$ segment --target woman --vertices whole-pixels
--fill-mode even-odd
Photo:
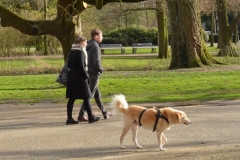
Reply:
[[[92,123],[97,121],[101,118],[99,117],[95,117],[92,113],[90,102],[90,99],[92,96],[89,86],[88,82],[89,80],[89,76],[87,72],[87,54],[86,50],[87,42],[86,38],[82,37],[83,36],[78,36],[75,40],[75,44],[73,44],[71,50],[69,54],[68,67],[70,70],[68,73],[68,78],[66,92],[66,98],[70,98],[68,99],[67,108],[67,118],[66,125],[73,124],[78,124],[78,121],[75,121],[72,117],[72,112],[74,103],[76,99],[83,99],[83,102],[86,107],[89,119],[89,123]]]

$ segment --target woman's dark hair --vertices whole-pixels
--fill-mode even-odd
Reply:
[[[83,41],[88,40],[86,38],[81,36],[77,36],[75,40],[75,44],[81,43]]]

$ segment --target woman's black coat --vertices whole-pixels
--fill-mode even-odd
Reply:
[[[68,76],[66,94],[66,98],[70,98],[81,99],[91,98],[92,97],[88,82],[89,76],[87,72],[86,67],[84,52],[81,50],[71,50],[71,51],[69,54],[68,66],[70,69],[69,73],[68,71]]]

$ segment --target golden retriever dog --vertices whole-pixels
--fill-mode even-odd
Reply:
[[[187,117],[187,115],[183,112],[169,107],[167,108],[160,108],[158,109],[154,107],[152,108],[147,108],[135,105],[128,106],[128,104],[126,100],[124,95],[121,94],[117,95],[113,95],[111,105],[113,108],[114,113],[122,113],[123,115],[123,129],[122,134],[120,138],[120,147],[122,148],[126,148],[123,144],[123,142],[124,138],[131,128],[132,134],[132,138],[134,143],[139,149],[144,148],[138,144],[137,137],[138,126],[141,126],[146,129],[155,131],[157,134],[158,145],[161,151],[165,151],[167,149],[163,148],[163,146],[167,141],[167,140],[163,132],[169,129],[173,125],[181,124],[182,123],[187,125],[191,123],[191,122]]]

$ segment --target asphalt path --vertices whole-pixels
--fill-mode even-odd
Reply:
[[[140,128],[138,134],[138,143],[144,147],[143,149],[136,149],[131,139],[131,132],[125,137],[124,142],[126,149],[120,149],[119,143],[119,139],[122,130],[121,115],[113,115],[110,119],[104,120],[103,118],[98,122],[91,124],[82,122],[77,125],[65,125],[66,117],[66,104],[51,104],[47,103],[37,104],[0,104],[0,159],[7,160],[42,160],[49,159],[53,160],[66,159],[120,159],[155,159],[157,157],[167,159],[173,159],[174,153],[181,151],[183,155],[189,153],[188,149],[193,149],[197,151],[201,147],[205,148],[207,147],[218,146],[217,151],[222,152],[221,146],[239,147],[240,143],[240,108],[239,110],[240,101],[211,101],[200,104],[171,103],[141,104],[137,104],[147,107],[155,106],[160,107],[172,107],[184,111],[192,122],[190,125],[180,125],[171,127],[171,129],[165,132],[168,142],[164,147],[166,151],[159,151],[157,144],[156,134],[151,131]],[[74,107],[73,115],[76,119],[80,104],[78,102]],[[100,116],[101,114],[95,105],[93,105],[95,115]],[[193,159],[201,159],[201,157],[196,157]],[[107,104],[107,109],[111,110]]]

